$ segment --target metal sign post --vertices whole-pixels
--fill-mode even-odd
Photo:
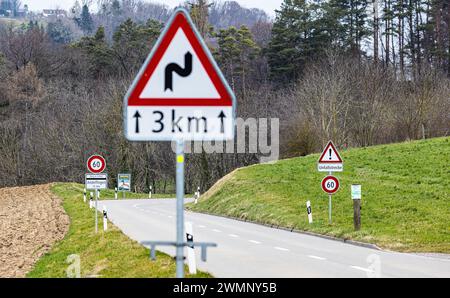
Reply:
[[[331,226],[332,222],[332,194],[329,194],[329,223]],[[329,176],[333,175],[332,174],[331,170],[329,173]]]
[[[339,182],[336,178],[332,177],[333,172],[343,172],[343,161],[340,155],[332,141],[329,141],[325,147],[318,161],[318,172],[328,172],[329,176],[324,179],[322,183],[322,189],[329,194],[329,224],[332,224],[332,196],[339,188]],[[326,182],[331,181],[332,182]]]
[[[201,247],[204,260],[206,260],[206,248],[216,246],[211,243],[189,243],[185,242],[184,225],[184,161],[184,141],[226,141],[234,139],[235,131],[236,99],[234,94],[214,59],[208,47],[200,35],[188,13],[184,8],[178,8],[173,14],[133,83],[130,87],[124,99],[124,131],[126,138],[130,141],[176,141],[176,180],[177,236],[175,242],[143,242],[150,246],[152,258],[155,257],[154,249],[156,245],[170,245],[176,247],[176,277],[184,277],[184,246]],[[152,198],[152,188],[150,187],[149,198]]]
[[[95,193],[95,211],[94,209],[95,213],[95,233],[98,233],[98,208],[97,210],[98,206],[98,191],[96,188]]]
[[[184,215],[184,141],[180,140],[177,140],[176,153],[176,178],[177,208],[177,229],[176,268],[176,274],[177,278],[183,278],[184,276]]]

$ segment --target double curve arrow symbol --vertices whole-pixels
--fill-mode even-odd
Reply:
[[[185,64],[183,69],[180,65],[179,65],[175,63],[168,64],[165,70],[165,90],[166,92],[169,88],[172,92],[173,90],[173,73],[175,73],[181,76],[182,77],[187,77],[192,73],[193,67],[193,57],[191,53],[187,52],[185,55]]]

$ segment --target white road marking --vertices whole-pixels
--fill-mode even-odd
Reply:
[[[221,231],[217,229],[213,229],[212,231],[219,233],[221,233]]]
[[[254,244],[261,244],[261,242],[254,240],[250,240],[248,241]]]
[[[316,256],[312,255],[309,255],[308,257],[313,259],[322,260],[326,260],[326,258]]]
[[[367,273],[373,273],[373,271],[369,269],[357,266],[349,266],[354,269],[363,271]]]
[[[282,251],[288,251],[290,250],[285,248],[279,247],[273,247],[276,249]]]
[[[238,238],[240,236],[233,234],[229,234],[228,236],[235,238]]]
[[[198,225],[199,228],[206,228],[206,226],[202,225]]]
[[[172,218],[174,217],[169,215],[168,218]]]

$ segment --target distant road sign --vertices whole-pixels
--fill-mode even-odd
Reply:
[[[318,171],[321,172],[342,172],[343,170],[343,161],[339,153],[334,145],[332,141],[330,141],[325,148],[319,159],[318,164]]]
[[[86,174],[85,177],[85,181],[86,189],[91,190],[107,189],[108,187],[108,174],[102,174]]]
[[[131,191],[131,174],[118,174],[118,191],[124,191],[128,192]]]
[[[105,170],[106,166],[106,162],[104,158],[102,156],[98,155],[92,155],[87,161],[87,168],[91,173],[96,174],[102,173]]]
[[[361,185],[352,185],[351,188],[351,195],[353,200],[361,200],[362,197],[361,192]]]
[[[217,65],[207,46],[199,34],[186,10],[178,8],[169,22],[129,90],[124,101],[124,127],[126,138],[131,141],[165,141],[184,140],[211,141],[215,140],[222,141],[234,139],[235,96]]]
[[[337,192],[339,189],[340,185],[339,181],[336,177],[332,176],[326,176],[322,181],[322,187],[323,191],[329,194],[333,194]]]

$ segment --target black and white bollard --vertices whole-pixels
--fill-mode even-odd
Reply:
[[[107,231],[107,223],[108,221],[107,210],[106,206],[103,206],[103,227],[104,231]]]
[[[310,224],[313,223],[312,212],[311,205],[310,201],[307,201],[306,206],[307,206],[307,210],[308,218]]]
[[[92,209],[93,207],[93,192],[90,192],[90,193],[89,208]]]
[[[115,198],[117,201],[118,197],[118,189],[116,186],[115,191]]]
[[[187,255],[189,271],[190,274],[196,274],[197,272],[196,263],[195,252],[193,242],[194,242],[193,229],[193,225],[190,221],[185,223],[186,237],[186,242],[191,245],[187,245]]]
[[[152,197],[152,186],[150,186],[149,193],[149,199],[153,198]]]
[[[195,204],[199,203],[198,202],[199,197],[200,199],[200,186],[199,188],[198,186],[197,191],[195,194]]]
[[[83,200],[85,204],[87,199],[86,194],[86,188],[84,188],[83,196]]]

